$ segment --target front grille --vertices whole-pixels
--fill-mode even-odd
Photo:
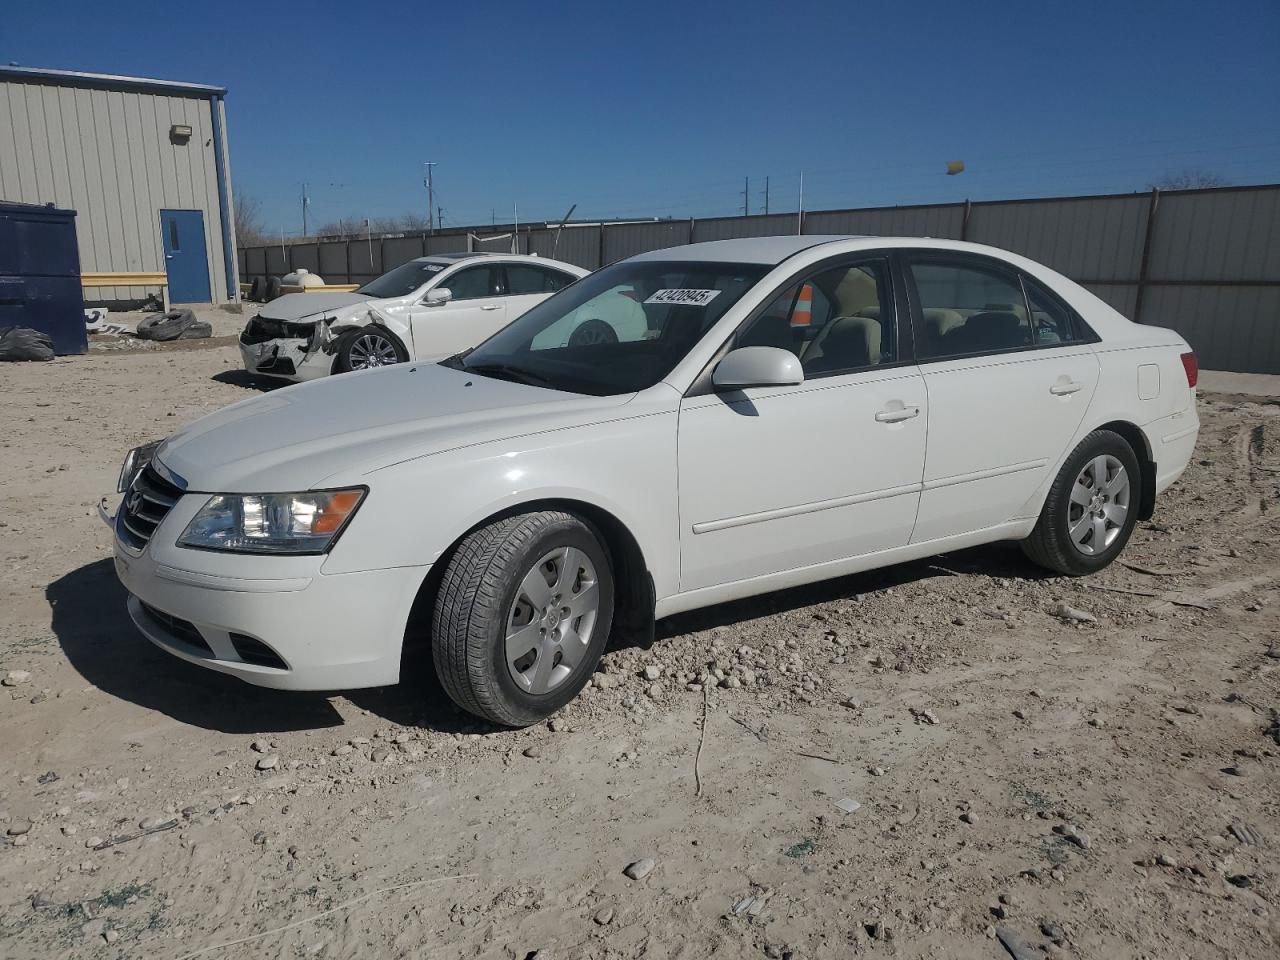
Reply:
[[[142,550],[150,540],[159,524],[182,495],[182,491],[159,474],[149,463],[135,478],[125,496],[117,517],[116,530],[121,539],[135,550]]]
[[[172,636],[199,650],[202,655],[213,657],[214,652],[193,624],[183,619],[175,617],[139,601],[142,609],[146,616],[162,629]]]
[[[278,654],[262,641],[256,638],[243,634],[233,632],[229,634],[229,638],[239,657],[243,662],[254,665],[286,670],[287,665]]]
[[[294,323],[255,316],[247,324],[240,337],[240,342],[247,345],[259,344],[270,340],[284,338],[296,338],[310,340],[316,329],[316,323]]]

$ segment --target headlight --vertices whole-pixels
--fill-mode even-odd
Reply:
[[[137,474],[141,472],[152,459],[156,450],[162,441],[156,441],[134,448],[127,453],[121,468],[117,485],[118,492],[122,493],[128,490]]]
[[[282,494],[244,495],[214,495],[196,514],[178,541],[181,546],[241,553],[291,554],[319,554],[329,549],[350,520],[367,492],[364,487],[344,490]]]

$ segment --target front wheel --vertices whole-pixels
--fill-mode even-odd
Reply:
[[[1056,572],[1072,576],[1082,576],[1101,570],[1111,563],[1124,548],[1137,521],[1142,487],[1139,461],[1124,437],[1107,430],[1097,430],[1085,437],[1066,460],[1051,488],[1035,529],[1021,545],[1027,556],[1038,564]]]
[[[371,324],[362,328],[344,333],[337,346],[334,368],[337,373],[377,368],[407,361],[408,353],[397,337],[377,325]]]
[[[464,710],[499,724],[520,728],[545,719],[575,697],[591,677],[604,649],[612,622],[614,589],[610,558],[593,529],[573,515],[554,510],[511,516],[475,530],[463,540],[448,563],[436,599],[432,627],[432,653],[437,673],[449,697]]]

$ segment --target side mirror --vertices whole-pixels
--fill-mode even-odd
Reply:
[[[713,372],[712,381],[714,387],[719,390],[735,390],[750,387],[770,387],[800,385],[805,380],[800,360],[791,352],[782,348],[762,346],[751,346],[731,350],[719,363]]]
[[[448,302],[452,299],[452,292],[448,288],[442,287],[437,287],[428,291],[424,297],[422,303],[428,306],[437,306],[442,305]]]

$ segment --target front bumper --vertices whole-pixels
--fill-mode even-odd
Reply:
[[[319,349],[309,351],[309,341],[298,338],[280,338],[256,343],[249,344],[241,340],[239,346],[244,367],[248,372],[293,382],[304,382],[329,375],[332,371],[333,357]]]
[[[157,530],[151,544],[136,553],[115,537],[115,571],[129,594],[128,610],[137,628],[153,643],[175,656],[259,686],[295,690],[335,690],[387,685],[398,682],[403,641],[408,615],[428,567],[410,567],[327,575],[321,570],[325,556],[286,558],[249,557],[180,549],[171,545],[189,510],[180,502]],[[262,577],[263,561],[280,561],[286,576]],[[157,545],[164,554],[181,554],[182,565],[157,560],[150,552]]]

